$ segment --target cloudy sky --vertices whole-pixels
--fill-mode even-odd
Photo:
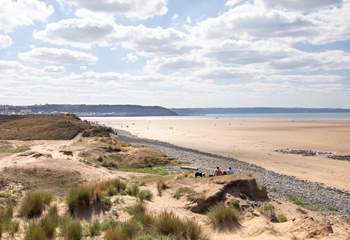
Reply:
[[[155,0],[0,0],[0,104],[26,105],[44,103],[128,104],[161,105],[169,107],[193,107],[278,106],[317,107],[350,107],[350,0]]]

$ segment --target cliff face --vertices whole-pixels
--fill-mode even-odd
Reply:
[[[34,105],[32,106],[0,106],[0,114],[39,114],[37,113],[43,114],[62,113],[62,112],[75,114],[79,116],[173,116],[177,115],[175,112],[166,108],[158,106],[151,106],[129,105]]]

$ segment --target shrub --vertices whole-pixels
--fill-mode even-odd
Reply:
[[[0,208],[0,224],[3,228],[11,222],[13,214],[13,208],[11,207],[8,207],[4,208]]]
[[[164,211],[157,217],[155,225],[157,232],[158,232],[164,235],[170,235],[174,236],[179,235],[179,233],[183,232],[183,230],[184,226],[179,218],[172,212],[168,212]]]
[[[148,235],[142,235],[137,237],[135,240],[169,240],[171,239],[165,236],[157,235],[152,235],[146,234]]]
[[[272,221],[275,221],[276,219],[275,209],[273,205],[269,203],[264,203],[259,209],[259,210],[264,216],[268,218]]]
[[[136,221],[131,221],[133,220],[129,221],[124,223],[122,223],[121,228],[123,232],[127,238],[128,239],[133,239],[136,235],[139,232],[140,228]]]
[[[117,226],[119,224],[112,219],[106,219],[108,220],[104,220],[101,224],[100,222],[100,227],[101,231],[105,231],[113,228]]]
[[[157,187],[158,195],[161,196],[163,191],[169,188],[167,184],[162,180],[158,180],[160,181],[157,181]]]
[[[192,220],[187,220],[185,223],[185,234],[187,238],[187,239],[192,240],[206,240],[207,238],[202,234],[202,230],[200,226],[198,223]]]
[[[120,179],[116,179],[106,181],[92,184],[88,184],[75,187],[70,190],[68,194],[66,199],[67,203],[70,213],[74,215],[76,211],[82,210],[93,207],[100,207],[104,210],[108,210],[111,205],[110,199],[105,196],[108,195],[115,195],[125,190],[126,186]]]
[[[146,201],[151,201],[153,197],[153,195],[151,191],[149,190],[143,190],[139,192],[138,197],[140,200],[141,201],[148,200]]]
[[[210,208],[208,214],[209,220],[212,225],[216,228],[221,229],[231,228],[237,225],[239,220],[239,212],[235,209],[225,206],[225,204],[221,203]]]
[[[62,229],[61,231],[63,235],[65,240],[80,240],[82,237],[82,227],[79,221],[73,220],[69,218],[68,218],[66,219],[65,219],[62,225]]]
[[[139,191],[139,187],[137,185],[133,184],[132,185],[128,185],[126,188],[125,193],[131,196],[135,196],[136,197],[138,195]]]
[[[97,220],[95,221],[91,224],[89,226],[89,232],[90,236],[94,237],[95,236],[99,236],[101,232],[101,226],[99,221]]]
[[[194,201],[198,199],[199,198],[203,197],[203,194],[195,192],[194,190],[188,187],[182,187],[178,189],[177,190],[173,196],[174,198],[179,199],[184,196],[186,196],[188,201]]]
[[[127,209],[128,213],[133,217],[132,219],[137,222],[141,223],[144,229],[149,230],[152,226],[154,222],[154,218],[151,215],[147,214],[145,206],[141,203],[143,202],[139,202],[132,206]]]
[[[47,238],[43,229],[39,224],[35,223],[31,223],[26,230],[24,240],[46,240]]]
[[[231,199],[228,203],[229,206],[234,208],[238,210],[240,209],[240,201],[237,199]]]
[[[74,214],[77,210],[88,208],[93,201],[94,196],[92,187],[87,186],[79,186],[71,189],[68,194],[67,197],[66,201],[67,201],[68,208],[71,214]]]
[[[286,222],[287,222],[288,219],[287,218],[283,213],[278,213],[276,216],[277,222],[281,223]]]
[[[14,237],[15,233],[17,233],[19,229],[19,222],[17,221],[11,221],[7,227],[7,231],[10,236],[13,237]]]
[[[47,238],[52,239],[55,235],[57,226],[58,226],[59,221],[58,210],[56,206],[54,206],[50,208],[46,216],[45,216],[40,220],[40,224],[44,231]]]
[[[156,217],[155,225],[155,229],[159,234],[168,236],[173,237],[176,239],[200,240],[208,239],[202,235],[202,230],[200,226],[195,221],[189,220],[183,221],[172,212],[168,212],[164,211]]]
[[[22,204],[20,208],[20,215],[25,217],[28,218],[40,217],[46,206],[47,206],[52,202],[53,196],[51,193],[44,191],[35,191],[27,193],[22,202]]]
[[[123,232],[121,228],[117,227],[115,228],[113,228],[106,231],[104,238],[106,240],[126,240],[127,238],[127,237],[124,232]]]

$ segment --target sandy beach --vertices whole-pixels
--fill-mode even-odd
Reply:
[[[306,156],[286,154],[275,152],[275,150],[288,148],[293,149],[308,149],[320,151],[330,151],[340,155],[350,155],[350,121],[304,121],[241,119],[188,118],[89,118],[89,120],[98,122],[119,129],[126,130],[140,137],[154,139],[185,147],[236,158],[243,161],[256,164],[270,170],[283,174],[321,183],[344,190],[350,191],[350,162],[330,159],[323,155],[317,156]]]

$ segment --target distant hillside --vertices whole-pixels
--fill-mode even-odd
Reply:
[[[187,116],[196,115],[220,114],[256,114],[279,113],[350,113],[350,109],[320,108],[278,108],[260,107],[255,108],[178,108],[170,109],[179,115],[189,115]]]
[[[83,121],[74,115],[70,114],[52,114],[50,115],[0,115],[0,140],[70,140],[80,133],[87,137],[94,136],[110,136],[108,135],[114,131],[111,128],[94,125],[86,121]]]
[[[128,105],[56,105],[48,104],[46,105],[20,106],[0,106],[0,114],[41,114],[64,113],[70,113],[75,114],[82,117],[91,116],[173,116],[177,114],[170,110],[163,107],[157,106],[150,106]]]

